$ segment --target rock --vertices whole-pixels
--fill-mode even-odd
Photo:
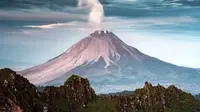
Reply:
[[[40,95],[37,91],[36,93],[36,88],[33,84],[29,83],[29,81],[23,77],[19,75],[15,72],[10,69],[6,69],[1,69],[0,72],[0,88],[1,98],[0,96],[1,107],[4,108],[11,110],[11,112],[19,112],[23,110],[23,112],[43,112],[43,103],[40,99]],[[8,111],[7,111],[5,112],[10,112]]]
[[[19,107],[20,106],[16,104],[10,99],[5,96],[4,95],[4,94],[0,92],[0,112],[23,112],[23,110]]]
[[[49,108],[51,108],[52,112],[56,110],[63,110],[66,112],[74,112],[79,106],[83,106],[86,107],[87,103],[91,102],[91,101],[95,100],[96,96],[94,90],[91,88],[88,80],[80,77],[76,75],[72,75],[72,76],[68,78],[66,82],[65,81],[64,86],[56,87],[46,87],[44,90],[47,97],[46,99],[48,104],[49,104]]]
[[[164,87],[159,85],[157,86],[151,86],[153,85],[145,81],[144,88],[140,89],[136,89],[136,90],[132,96],[123,96],[119,97],[117,104],[117,110],[120,112],[173,112],[171,111],[176,112],[200,112],[200,102],[197,101],[191,94],[184,92],[181,90],[172,85],[167,88]]]
[[[63,86],[57,87],[52,86],[46,87],[37,87],[41,90],[37,90],[35,86],[26,79],[19,75],[15,72],[9,69],[0,69],[0,112],[92,112],[96,111],[101,112],[154,112],[200,112],[200,102],[196,99],[190,94],[183,91],[172,85],[166,88],[158,84],[158,86],[153,86],[150,82],[145,82],[144,87],[140,89],[136,89],[132,94],[107,94],[96,95],[94,91],[90,86],[89,81],[76,75],[73,75],[67,79]]]

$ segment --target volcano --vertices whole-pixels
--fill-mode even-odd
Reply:
[[[28,79],[32,83],[38,85],[59,85],[63,83],[67,78],[73,74],[77,74],[90,80],[92,85],[95,89],[101,88],[105,88],[105,90],[109,91],[107,87],[111,88],[110,91],[112,92],[121,90],[125,90],[128,85],[134,85],[135,88],[141,86],[145,81],[149,81],[155,83],[159,83],[165,85],[170,84],[174,84],[186,90],[190,91],[199,86],[200,82],[200,74],[199,70],[191,68],[181,67],[168,63],[147,55],[142,53],[137,49],[128,45],[121,40],[113,33],[109,31],[98,30],[92,33],[75,44],[62,54],[52,59],[45,63],[19,72],[21,74]],[[198,89],[194,92],[200,92]]]

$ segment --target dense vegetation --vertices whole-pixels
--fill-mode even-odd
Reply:
[[[104,98],[100,96],[97,96],[97,99],[91,102],[84,107],[82,106],[77,109],[77,112],[117,112],[116,107],[117,99],[111,99],[113,100],[106,98]]]
[[[90,86],[89,81],[76,75],[73,75],[67,79],[63,86],[57,87],[50,86],[42,88],[40,93],[33,84],[29,83],[29,81],[21,76],[16,74],[17,73],[9,69],[0,69],[0,112],[62,112],[200,112],[200,102],[196,99],[189,93],[187,93],[179,89],[172,85],[167,88],[160,85],[154,86],[147,82],[145,82],[144,88],[137,89],[133,92],[122,92],[123,94],[117,93],[119,94],[96,95],[94,91]],[[198,98],[198,96],[195,97]]]
[[[191,94],[184,92],[181,90],[172,85],[167,88],[164,87],[160,85],[156,86],[152,86],[150,83],[146,82],[144,88],[138,89],[137,88],[132,96],[130,96],[120,97],[118,101],[117,107],[119,112],[120,111],[137,112],[200,112],[200,102],[195,99]]]

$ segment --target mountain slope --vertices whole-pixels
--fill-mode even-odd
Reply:
[[[170,64],[149,56],[142,53],[138,50],[126,44],[117,37],[114,33],[107,31],[95,31],[95,32],[84,38],[80,41],[74,45],[65,52],[57,57],[41,65],[19,72],[21,74],[30,80],[33,84],[52,85],[59,85],[63,83],[71,74],[81,74],[82,77],[86,77],[90,79],[92,84],[98,92],[104,92],[105,89],[108,92],[112,92],[124,90],[129,90],[125,88],[120,88],[123,84],[126,88],[126,85],[134,84],[134,88],[141,86],[143,82],[147,80],[156,83],[160,83],[166,85],[171,83],[183,88],[188,91],[200,93],[200,89],[196,89],[200,83],[199,81],[200,77],[200,72],[196,69],[180,67]],[[109,85],[110,91],[106,87],[105,85]],[[190,91],[195,89],[197,91]],[[189,88],[192,86],[194,88]],[[101,88],[101,91],[98,89]]]
[[[105,31],[107,32],[101,31],[96,31],[89,36],[81,40],[81,41],[74,45],[70,48],[64,53],[57,57],[51,60],[46,63],[26,70],[21,72],[21,74],[27,77],[32,83],[37,84],[44,83],[54,79],[81,65],[90,65],[95,63],[102,59],[103,68],[107,68],[108,66],[113,65],[117,66],[117,61],[121,58],[125,58],[123,57],[130,58],[139,59],[140,56],[141,58],[143,54],[138,51],[137,49],[131,48],[127,45],[124,43],[111,32]]]

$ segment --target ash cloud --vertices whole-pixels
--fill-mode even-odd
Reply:
[[[102,22],[104,15],[104,9],[102,4],[97,0],[78,0],[78,4],[79,8],[81,6],[88,6],[90,11],[89,13],[88,22],[90,23],[99,24],[99,26]]]

